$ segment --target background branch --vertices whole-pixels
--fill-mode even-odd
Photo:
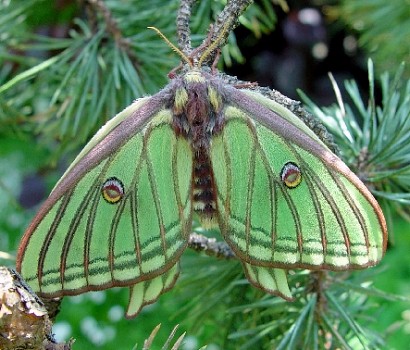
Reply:
[[[178,42],[178,46],[181,51],[188,57],[192,51],[191,42],[190,22],[192,11],[192,7],[196,0],[181,0],[177,15],[177,21],[176,19]]]
[[[253,3],[253,0],[228,0],[228,1],[222,12],[218,15],[208,34],[210,36],[205,39],[201,45],[201,47],[207,48],[211,44],[218,41],[218,46],[214,49],[225,47],[229,36],[238,25],[239,23],[239,18],[245,11],[250,4]],[[214,62],[217,52],[215,49],[202,63],[206,65]]]
[[[210,238],[200,234],[194,232],[190,234],[188,242],[188,247],[194,250],[199,252],[203,252],[209,256],[213,256],[218,258],[233,259],[237,259],[234,253],[227,243],[222,241],[218,241],[214,238]]]

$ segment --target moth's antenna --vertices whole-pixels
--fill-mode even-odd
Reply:
[[[190,59],[179,49],[171,42],[167,39],[165,35],[158,29],[155,27],[146,27],[155,31],[165,42],[170,48],[174,51],[192,68],[193,68],[193,65]]]
[[[203,63],[212,53],[214,51],[218,48],[221,43],[221,41],[225,38],[225,34],[229,31],[229,28],[231,28],[231,24],[234,18],[230,17],[226,22],[218,36],[215,40],[203,53],[199,59],[197,66],[201,67]]]

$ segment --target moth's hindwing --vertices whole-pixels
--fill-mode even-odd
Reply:
[[[179,262],[166,272],[152,279],[138,283],[130,287],[130,297],[128,307],[126,313],[126,318],[132,318],[136,316],[141,310],[144,306],[152,303],[156,301],[159,297],[161,295],[173,287],[178,277],[179,273]]]
[[[161,95],[156,96],[138,102],[116,117],[94,137],[60,181],[26,232],[19,249],[17,267],[31,287],[44,296],[59,296],[123,285],[130,285],[153,278],[165,272],[176,264],[186,245],[191,225],[192,206],[190,193],[192,166],[192,150],[187,140],[176,136],[171,125],[172,111],[163,108]],[[159,290],[169,289],[169,282]]]

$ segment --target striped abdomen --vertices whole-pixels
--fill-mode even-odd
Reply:
[[[213,174],[209,158],[208,151],[203,148],[196,152],[195,151],[193,171],[193,207],[195,211],[199,216],[202,224],[205,223],[211,224],[214,219],[214,215],[216,211],[216,197]]]

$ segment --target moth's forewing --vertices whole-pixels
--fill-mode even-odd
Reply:
[[[377,264],[382,257],[386,248],[387,234],[385,219],[377,202],[366,187],[337,156],[333,154],[315,134],[289,110],[258,93],[239,90],[226,85],[222,92],[226,100],[225,113],[225,125],[220,135],[214,137],[210,151],[217,191],[219,223],[224,237],[239,257],[250,264],[269,267],[343,270],[368,267]],[[287,164],[295,164],[301,176],[300,184],[292,188],[286,187],[281,176]]]
[[[190,192],[191,182],[192,152],[187,140],[176,136],[171,125],[172,112],[164,106],[164,96],[169,93],[164,90],[152,97],[137,101],[114,118],[94,136],[70,167],[56,186],[25,233],[18,251],[17,269],[36,292],[49,297],[59,296],[123,285],[131,285],[157,276],[174,266],[186,245],[191,225],[191,203]],[[107,201],[112,195],[113,201]]]

